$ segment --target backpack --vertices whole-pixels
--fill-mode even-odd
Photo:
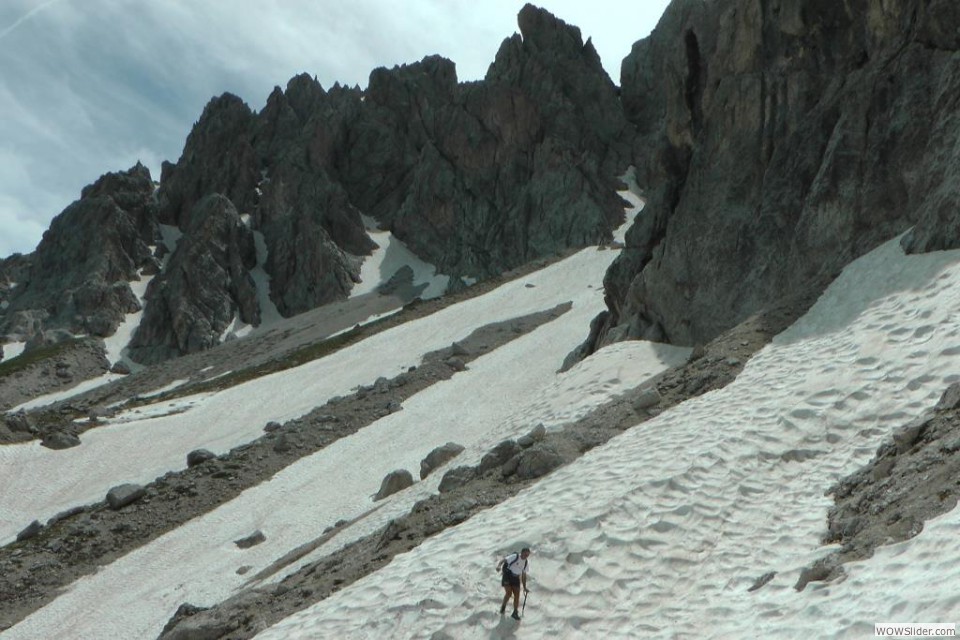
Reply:
[[[503,565],[502,570],[503,574],[507,574],[509,567],[516,563],[522,559],[519,552],[514,552],[504,557]],[[512,555],[516,557],[513,561],[509,562],[506,560]]]

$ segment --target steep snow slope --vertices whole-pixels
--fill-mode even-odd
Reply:
[[[436,536],[377,572],[257,636],[263,640],[329,637],[370,638],[392,637],[481,638],[508,636],[574,638],[584,637],[837,638],[871,636],[874,621],[951,622],[960,614],[960,571],[952,560],[960,556],[960,512],[945,513],[915,539],[879,551],[872,559],[848,565],[849,579],[835,584],[813,584],[800,594],[793,589],[801,569],[830,550],[819,544],[831,500],[823,493],[835,480],[863,465],[890,431],[933,406],[946,386],[960,378],[960,327],[954,313],[960,301],[960,250],[905,257],[894,240],[849,266],[806,316],[754,357],[733,384],[679,406],[601,446],[512,499]],[[531,594],[522,628],[496,614],[501,590],[494,569],[497,555],[523,544],[533,546]],[[769,571],[779,572],[772,582],[756,592],[747,592],[757,577]]]
[[[602,275],[617,252],[588,249],[545,269],[443,311],[384,332],[327,358],[214,395],[181,399],[167,409],[183,412],[159,417],[120,416],[113,425],[85,432],[83,447],[57,452],[73,456],[50,456],[37,445],[0,450],[11,462],[0,471],[19,491],[4,499],[5,532],[11,536],[31,514],[52,512],[74,503],[101,497],[104,490],[136,473],[125,458],[142,469],[135,475],[145,481],[166,469],[182,467],[185,453],[199,445],[219,451],[259,435],[265,422],[297,416],[336,394],[404,369],[428,352],[467,335],[473,328],[572,301],[572,308],[557,319],[470,363],[469,369],[410,398],[404,408],[306,458],[215,511],[193,521],[74,584],[68,592],[8,632],[8,637],[152,637],[182,601],[215,604],[245,582],[236,572],[241,563],[258,571],[294,548],[312,540],[336,520],[357,518],[374,506],[371,498],[385,474],[401,466],[417,473],[420,461],[432,448],[451,440],[468,447],[457,463],[473,463],[497,441],[523,434],[539,422],[551,429],[578,418],[600,404],[688,357],[688,349],[638,342],[615,345],[565,373],[557,374],[565,355],[582,340],[584,327],[602,307]],[[436,489],[442,474],[437,474],[378,505],[380,509],[340,534],[316,553],[327,553],[378,528]],[[266,532],[267,542],[241,553],[231,542],[258,528]],[[61,470],[62,478],[42,477],[55,463]]]

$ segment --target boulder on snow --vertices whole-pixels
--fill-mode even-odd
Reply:
[[[374,499],[380,500],[400,491],[414,484],[413,476],[407,469],[400,469],[389,473],[383,480],[381,486]]]
[[[262,543],[267,539],[261,530],[258,530],[245,537],[234,541],[234,544],[241,549],[246,549]]]
[[[187,456],[187,468],[196,466],[205,462],[217,458],[216,454],[206,449],[200,449],[189,452]]]
[[[141,499],[145,494],[145,489],[139,484],[127,483],[110,489],[107,494],[106,499],[111,509],[118,510]]]
[[[943,411],[957,408],[960,404],[960,383],[953,383],[947,388],[938,402],[935,409],[939,411]]]
[[[426,478],[432,472],[462,452],[465,448],[457,443],[449,442],[434,449],[421,461],[420,470],[420,476],[421,480]]]
[[[27,540],[34,537],[39,534],[43,527],[38,520],[34,520],[25,528],[17,534],[16,539],[17,542]]]
[[[81,444],[79,437],[73,434],[65,432],[54,432],[45,436],[41,441],[41,445],[54,450],[60,450],[75,447]]]
[[[462,466],[450,470],[444,475],[438,487],[438,493],[446,493],[464,485],[475,477],[475,472],[472,467]]]

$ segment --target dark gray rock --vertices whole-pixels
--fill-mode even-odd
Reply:
[[[241,549],[246,549],[260,544],[267,540],[262,531],[258,530],[248,536],[234,541],[234,544]]]
[[[431,473],[461,453],[465,448],[457,443],[449,442],[434,449],[421,461],[420,468],[420,476],[421,480],[426,478]]]
[[[748,590],[750,592],[756,591],[758,590],[767,584],[775,577],[777,572],[768,572],[759,577]]]
[[[261,321],[255,285],[249,272],[257,263],[252,231],[242,222],[233,203],[219,195],[211,195],[197,203],[182,222],[186,225],[184,233],[163,274],[153,280],[147,294],[148,304],[141,323],[130,344],[129,352],[131,359],[144,364],[152,364],[171,357],[200,351],[220,344],[220,338],[236,317],[246,323],[256,325]]]
[[[490,469],[501,466],[511,458],[520,453],[522,449],[516,441],[511,440],[507,440],[500,443],[489,452],[483,456],[478,466],[478,470],[482,473]]]
[[[960,383],[953,383],[946,389],[935,407],[935,410],[940,411],[944,411],[958,408],[960,405]]]
[[[449,357],[444,363],[453,370],[457,372],[461,372],[466,370],[467,368],[466,364],[460,358],[454,357]]]
[[[118,361],[110,368],[110,372],[122,375],[128,375],[132,373],[130,366],[126,363],[122,361]]]
[[[66,432],[55,432],[47,435],[42,439],[41,444],[49,449],[60,450],[75,447],[81,444],[80,438],[74,434]]]
[[[626,247],[604,279],[609,312],[595,345],[614,338],[648,338],[689,345],[710,340],[787,292],[823,284],[851,260],[913,227],[902,243],[908,252],[953,248],[960,242],[960,195],[955,178],[960,170],[960,131],[952,101],[960,96],[960,69],[952,63],[952,48],[940,50],[935,43],[956,41],[960,17],[954,3],[906,0],[875,16],[864,1],[826,4],[805,0],[788,4],[733,0],[729,2],[673,2],[650,37],[635,44],[621,71],[622,101],[628,120],[638,127],[632,160],[648,203],[626,236]]]
[[[31,417],[26,412],[22,411],[4,415],[4,419],[7,426],[12,432],[27,433],[35,433],[36,427]]]
[[[18,542],[30,539],[37,536],[43,530],[43,526],[39,521],[35,520],[17,534],[16,541]]]
[[[910,449],[921,437],[928,423],[928,418],[920,418],[903,427],[893,434],[893,440],[896,446],[898,453],[904,453]]]
[[[658,390],[654,387],[641,388],[633,400],[632,405],[635,411],[640,412],[644,412],[659,405],[661,401],[661,396]]]
[[[547,444],[541,444],[520,453],[516,471],[517,477],[524,480],[542,477],[563,464],[564,460],[560,453],[553,447]]]
[[[476,476],[476,472],[473,467],[460,466],[450,470],[445,473],[438,487],[438,493],[446,493],[454,490],[466,484]]]
[[[275,421],[270,421],[265,425],[264,430],[265,432],[270,433],[276,432],[282,428],[281,424]]]
[[[198,449],[188,453],[187,458],[187,468],[196,466],[203,463],[217,458],[216,454],[206,449]]]
[[[380,488],[373,500],[380,500],[400,491],[414,484],[413,476],[409,471],[405,469],[396,470],[388,474],[383,480]]]
[[[86,511],[86,506],[76,506],[58,513],[48,520],[47,526],[51,526],[61,521],[72,517]]]
[[[83,189],[80,199],[69,206],[54,219],[30,260],[32,266],[14,290],[8,291],[5,308],[0,310],[0,335],[14,335],[27,341],[42,332],[61,330],[66,334],[112,335],[126,314],[140,310],[140,305],[127,282],[139,279],[138,270],[152,260],[148,246],[157,235],[157,220],[149,171],[139,163],[126,172],[109,173]]]
[[[543,424],[541,422],[527,434],[517,439],[517,444],[523,448],[529,448],[544,438],[546,434],[546,430]]]
[[[137,484],[130,483],[117,486],[109,490],[106,497],[107,502],[111,509],[118,510],[143,498],[146,493],[144,487]]]

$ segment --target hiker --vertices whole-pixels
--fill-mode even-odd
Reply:
[[[497,566],[497,570],[502,572],[502,579],[501,583],[505,591],[500,611],[501,615],[505,614],[505,610],[511,595],[513,596],[513,609],[512,618],[519,620],[520,616],[518,612],[521,583],[525,593],[529,593],[527,586],[527,576],[529,565],[528,558],[530,554],[530,549],[525,547],[519,553],[511,553],[500,561]]]

